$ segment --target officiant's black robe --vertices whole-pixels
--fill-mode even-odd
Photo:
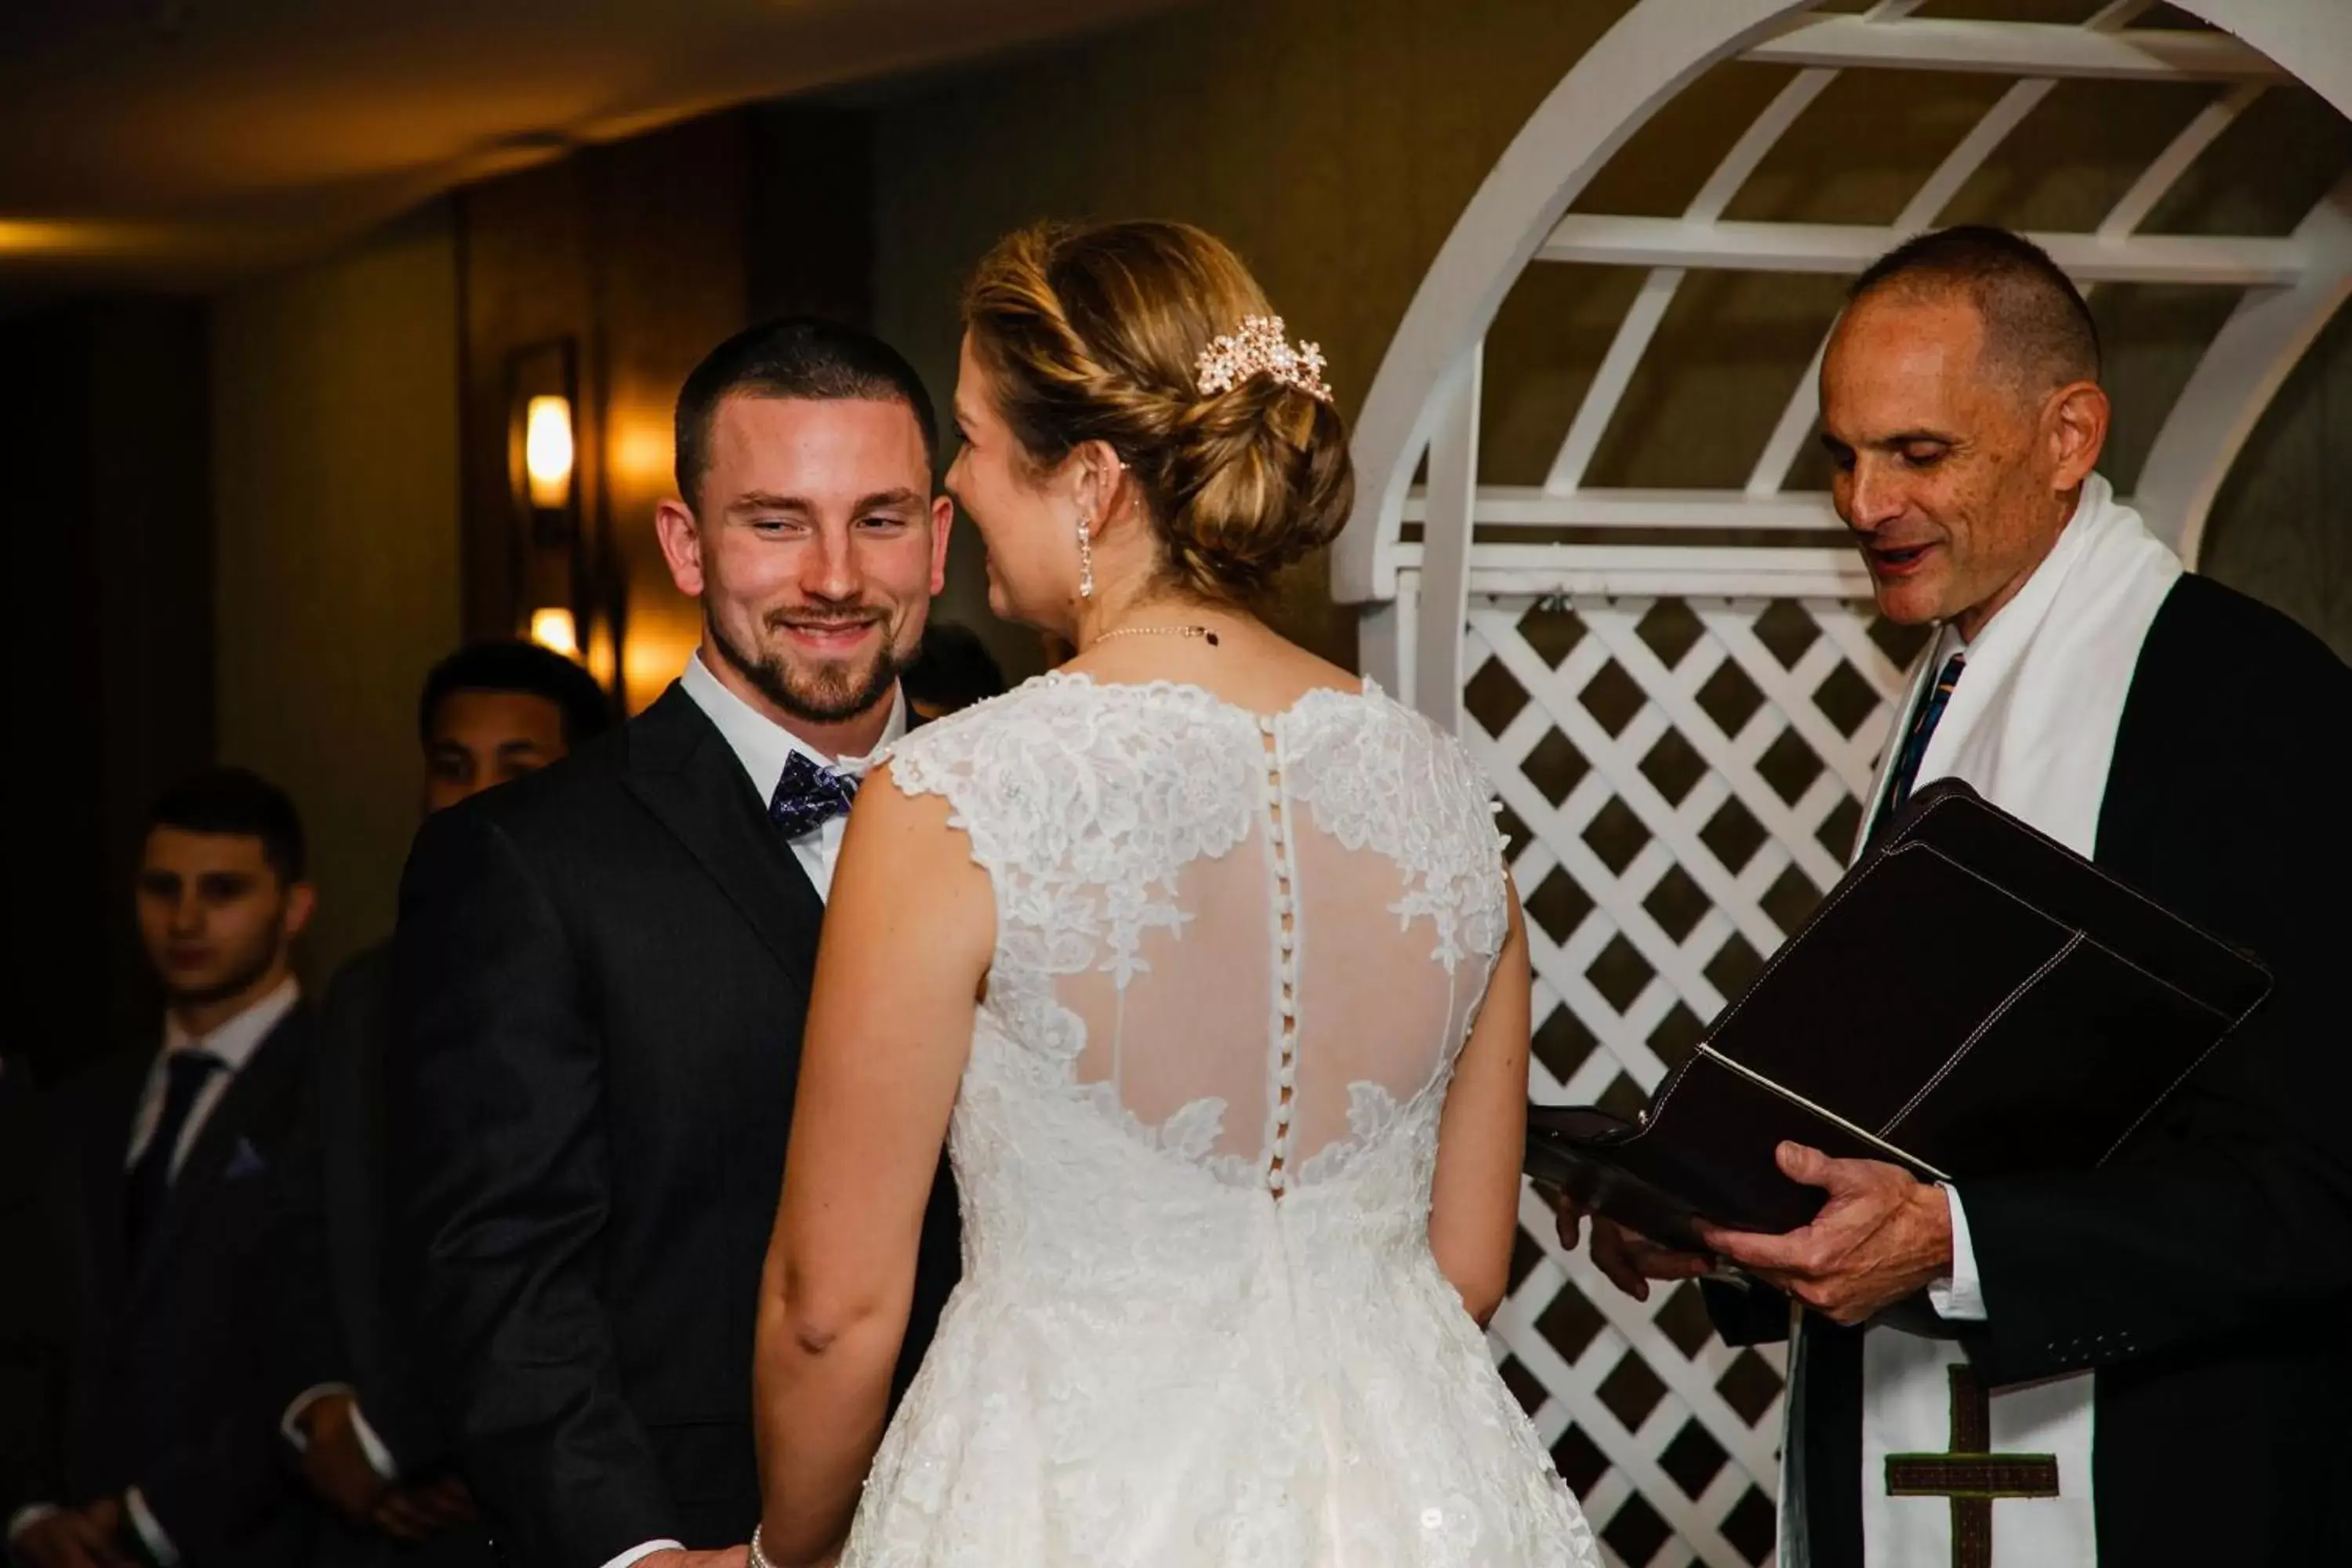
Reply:
[[[2258,1568],[2352,1563],[2352,669],[2284,616],[2193,574],[2174,586],[2147,634],[2124,708],[2096,830],[2095,862],[2205,930],[2257,953],[2274,973],[2273,994],[2105,1168],[2092,1175],[1958,1182],[1987,1307],[1986,1322],[1955,1326],[1970,1361],[1994,1387],[2095,1369],[2093,1467],[2100,1568],[2160,1568],[2194,1562]],[[1789,1568],[1857,1568],[1862,1557],[1862,1332],[1808,1319],[1800,1431],[1811,1563]],[[1720,1331],[1737,1343],[1786,1332],[1784,1299],[1763,1289],[1708,1292]]]

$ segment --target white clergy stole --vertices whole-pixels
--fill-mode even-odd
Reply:
[[[1924,752],[1914,788],[1950,776],[2085,857],[2092,855],[2117,729],[2145,637],[2183,566],[2095,473],[2084,482],[2075,511],[2050,555],[1967,647],[1966,668]],[[2087,1568],[2096,1561],[2092,1461],[2095,1373],[2073,1374],[1990,1393],[1953,1375],[1967,1361],[1958,1343],[1880,1326],[1863,1336],[1862,1489],[1864,1560],[1872,1565]],[[1966,1435],[2002,1457],[1999,1487],[1929,1486],[1939,1475],[1923,1462]],[[1893,733],[1904,735],[1937,668],[1959,643],[1949,627],[1925,650],[1922,671]],[[1898,744],[1890,744],[1865,823],[1873,818]],[[1949,1466],[1939,1479],[1958,1483],[1969,1467]],[[1996,1293],[1984,1301],[1989,1317],[2002,1310]],[[2042,1494],[2054,1468],[2057,1496]]]

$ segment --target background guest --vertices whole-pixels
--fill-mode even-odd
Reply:
[[[0,1292],[0,1519],[29,1500],[28,1490],[49,1470],[58,1398],[61,1393],[67,1326],[72,1320],[69,1280],[40,1178],[46,1155],[41,1098],[36,1094],[31,1058],[0,1047],[0,1257],[8,1260],[13,1288]]]
[[[490,1549],[439,1426],[420,1396],[415,1354],[394,1313],[385,1289],[384,1068],[392,1031],[389,942],[356,954],[331,982],[321,1017],[315,1121],[294,1162],[295,1210],[287,1269],[292,1316],[289,1342],[302,1348],[285,1428],[306,1480],[340,1519],[320,1531],[319,1563],[335,1567],[395,1561],[432,1568],[491,1562]],[[417,713],[425,816],[558,761],[610,727],[611,703],[592,675],[570,659],[528,642],[498,641],[472,644],[446,658],[426,676]]]
[[[186,1568],[272,1568],[302,1561],[310,1511],[272,1453],[273,1316],[285,1153],[308,1107],[313,1024],[292,971],[292,947],[314,910],[299,817],[285,794],[251,773],[225,768],[198,773],[166,792],[152,810],[137,877],[137,922],[144,952],[168,998],[159,1037],[142,1049],[110,1054],[60,1089],[43,1115],[53,1135],[40,1182],[56,1206],[77,1306],[58,1420],[37,1447],[41,1466],[7,1524],[11,1554],[31,1568],[106,1568],[131,1561]]]
[[[975,630],[960,623],[933,621],[926,629],[918,660],[902,675],[902,685],[912,717],[919,721],[929,721],[1003,693],[1007,687],[1001,668]]]

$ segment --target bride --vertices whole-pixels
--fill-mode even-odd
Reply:
[[[852,817],[824,931],[783,1187],[759,1311],[756,1401],[765,1508],[752,1563],[856,1565],[1550,1565],[1597,1561],[1587,1525],[1490,1361],[1479,1325],[1501,1302],[1515,1228],[1528,1040],[1529,966],[1484,784],[1460,745],[1375,689],[1280,638],[1250,612],[1280,568],[1332,539],[1352,500],[1345,437],[1312,346],[1291,344],[1255,282],[1222,242],[1180,224],[1129,223],[1016,233],[984,259],[968,294],[956,413],[963,445],[947,480],[986,542],[992,608],[1071,641],[1068,667],[913,734],[883,753]],[[946,1138],[964,1208],[965,1274],[905,1401],[884,1430],[923,1207]]]

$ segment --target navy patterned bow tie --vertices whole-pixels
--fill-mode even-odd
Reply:
[[[859,782],[855,778],[823,767],[797,750],[791,753],[769,805],[769,816],[788,841],[814,832],[834,817],[848,814]]]

